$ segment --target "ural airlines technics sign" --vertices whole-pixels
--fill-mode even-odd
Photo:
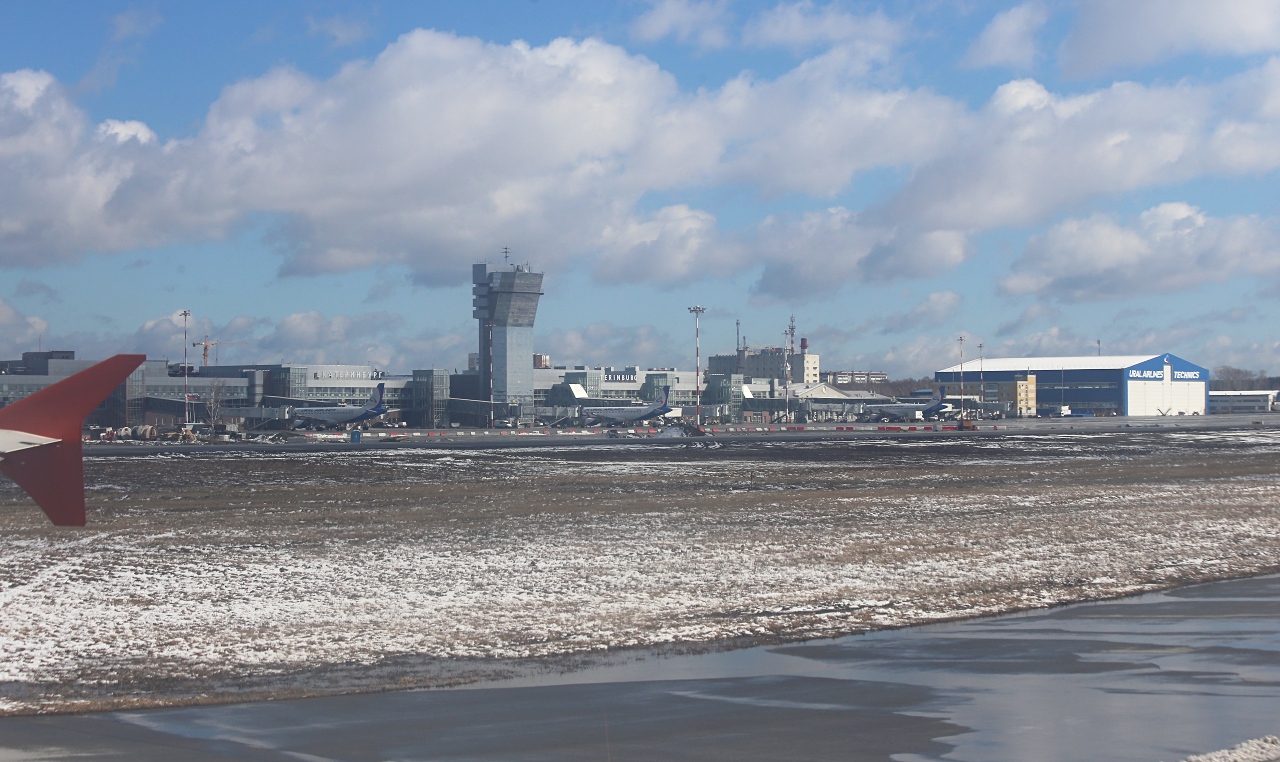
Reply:
[[[1164,379],[1164,370],[1151,370],[1129,369],[1129,378],[1140,379]],[[1172,376],[1173,380],[1201,380],[1201,371],[1178,371],[1174,370]]]

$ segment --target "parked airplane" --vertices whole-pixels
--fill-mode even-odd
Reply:
[[[605,421],[622,422],[636,422],[668,413],[672,410],[667,404],[670,390],[670,386],[664,386],[657,398],[653,403],[643,406],[595,407],[583,407],[582,414],[585,418]]]
[[[300,418],[314,421],[328,425],[337,425],[360,422],[382,416],[389,411],[383,406],[384,392],[384,383],[379,383],[367,402],[362,406],[351,405],[307,407],[295,408],[293,413]]]
[[[890,418],[899,418],[904,419],[916,417],[917,413],[927,418],[950,410],[950,405],[941,401],[945,396],[945,387],[940,387],[928,401],[905,403],[871,404],[866,406],[868,416],[873,419]]]
[[[86,522],[81,433],[84,419],[145,360],[145,355],[122,355],[111,357],[29,396],[0,409],[0,469],[28,493],[56,526],[84,526]]]

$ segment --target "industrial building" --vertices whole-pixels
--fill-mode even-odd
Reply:
[[[1208,412],[1210,371],[1171,354],[1154,355],[1011,358],[979,358],[937,371],[934,380],[949,387],[947,392],[965,396],[975,393],[982,404],[1010,403],[1020,416],[1056,416],[1066,414],[1104,416],[1204,415]]]
[[[1241,391],[1210,391],[1209,396],[1209,414],[1253,413],[1270,412],[1275,410],[1276,398],[1280,394],[1280,390],[1245,390]]]
[[[784,347],[766,347],[755,349],[741,347],[734,354],[712,355],[708,360],[707,372],[714,375],[731,375],[736,374],[753,379],[787,379],[795,383],[813,384],[820,383],[819,355],[809,352],[808,338],[800,338],[800,352],[790,354]]]

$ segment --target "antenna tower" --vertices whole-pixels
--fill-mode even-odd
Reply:
[[[179,313],[183,319],[184,336],[183,347],[184,407],[184,423],[191,424],[188,372],[188,319],[191,315],[190,311],[185,309]]]
[[[791,377],[791,360],[794,353],[794,340],[796,332],[795,317],[791,314],[788,328],[783,332],[786,339],[784,362],[784,410],[785,422],[791,422],[790,407],[790,397],[789,388]]]

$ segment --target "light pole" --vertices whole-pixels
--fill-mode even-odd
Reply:
[[[961,335],[957,340],[959,344],[960,352],[960,398],[961,408],[959,417],[962,424],[965,418],[964,376],[964,363],[963,348],[965,336]]]
[[[706,312],[706,308],[701,306],[691,306],[687,310],[695,316],[695,381],[696,415],[697,426],[700,428],[702,423],[701,419],[700,402],[701,402],[700,391],[700,315]]]
[[[980,342],[978,346],[980,357],[980,385],[979,410],[977,414],[979,418],[983,418],[985,408],[981,406],[986,404],[985,391],[984,366],[984,343]]]
[[[190,401],[188,377],[188,319],[191,315],[190,311],[185,309],[179,313],[183,318],[184,323],[183,358],[184,400],[184,423],[191,424],[190,407]]]

